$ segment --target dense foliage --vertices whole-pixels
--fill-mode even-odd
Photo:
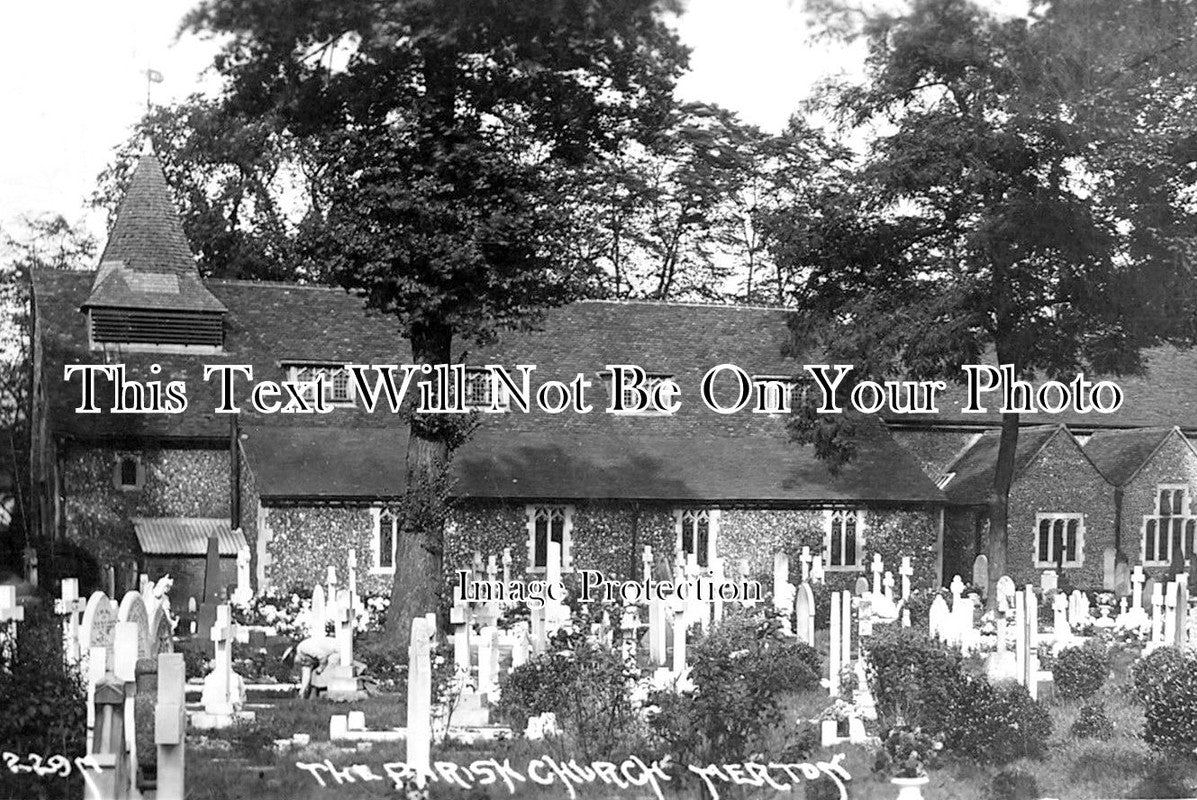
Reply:
[[[1095,639],[1091,639],[1080,647],[1070,647],[1061,651],[1051,667],[1057,696],[1065,699],[1088,698],[1097,693],[1105,683],[1110,671],[1110,658],[1106,645]]]
[[[638,676],[624,661],[620,654],[600,644],[592,638],[568,628],[562,628],[553,637],[547,650],[514,669],[502,679],[496,714],[517,730],[524,731],[529,717],[554,712],[560,728],[572,745],[571,751],[590,760],[626,755],[639,739],[639,720],[632,701],[631,683]]]
[[[0,715],[0,748],[20,755],[38,754],[48,759],[53,754],[73,759],[85,754],[86,698],[83,683],[77,671],[63,664],[61,623],[53,616],[31,606],[21,624],[16,648],[0,646],[0,695],[3,711]],[[55,774],[44,776],[15,774],[7,768],[0,770],[0,797],[75,797],[82,790],[77,777],[65,779]]]
[[[818,687],[821,667],[817,653],[808,646],[778,634],[777,625],[770,618],[744,617],[728,619],[689,652],[691,690],[676,692],[671,689],[653,693],[648,701],[655,709],[649,719],[652,734],[680,764],[743,760],[782,719],[781,702],[785,694]]]
[[[1146,718],[1144,737],[1151,746],[1164,751],[1190,753],[1197,745],[1197,655],[1172,648],[1158,648],[1135,664],[1132,673],[1136,695],[1144,705]]]

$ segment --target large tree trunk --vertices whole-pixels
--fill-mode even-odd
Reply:
[[[438,613],[438,623],[443,625],[441,597],[444,590],[443,569],[443,537],[446,508],[445,484],[449,459],[449,447],[442,434],[421,415],[413,415],[409,427],[409,439],[406,457],[406,481],[403,506],[399,511],[400,523],[396,546],[395,570],[385,628],[387,639],[405,650],[409,641],[412,619],[431,613]],[[452,334],[449,327],[422,325],[411,330],[413,363],[446,364],[450,362]]]
[[[1010,490],[1014,475],[1015,457],[1019,431],[1019,415],[1015,413],[1002,414],[1002,421],[994,480],[989,503],[990,518],[988,552],[988,571],[987,604],[991,609],[996,603],[996,583],[1007,572],[1008,532],[1008,507]]]

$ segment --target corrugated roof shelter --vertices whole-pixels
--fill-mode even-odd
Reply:
[[[240,550],[249,548],[244,534],[239,530],[232,530],[229,519],[171,517],[167,518],[132,518],[140,549],[145,555],[206,556],[209,537],[214,533],[218,536],[219,553],[222,557],[235,556]]]

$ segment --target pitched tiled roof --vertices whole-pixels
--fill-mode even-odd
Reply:
[[[944,493],[951,503],[965,505],[986,504],[992,491],[1000,439],[1000,431],[990,431],[985,433],[947,468],[946,473],[955,473],[943,488]],[[1057,436],[1073,437],[1063,425],[1027,427],[1020,430],[1015,453],[1014,480],[1018,478],[1039,453]]]
[[[1103,475],[1115,486],[1122,486],[1129,482],[1154,454],[1169,436],[1175,435],[1188,446],[1187,439],[1175,428],[1146,428],[1120,431],[1098,431],[1086,442],[1084,449]]]
[[[152,154],[142,155],[133,173],[129,187],[118,209],[113,228],[95,274],[91,292],[82,306],[131,309],[146,309],[200,312],[223,312],[225,308],[202,283],[159,160]]]
[[[229,518],[172,518],[133,518],[132,521],[141,551],[147,555],[181,555],[206,556],[209,537],[215,533],[217,537],[220,556],[233,556],[249,546],[241,530],[232,531]]]
[[[615,499],[770,504],[799,504],[835,502],[901,503],[942,501],[942,494],[922,473],[914,459],[893,440],[879,423],[864,423],[858,440],[858,457],[836,475],[814,456],[813,447],[790,444],[778,419],[769,435],[755,437],[641,434],[630,428],[616,434],[575,429],[514,433],[499,425],[481,428],[454,457],[454,495],[477,498],[586,500]],[[405,430],[400,427],[381,432],[298,427],[250,428],[244,431],[244,447],[259,493],[266,502],[310,498],[366,500],[401,496],[404,480]]]
[[[117,215],[100,263],[121,262],[134,271],[188,273],[196,270],[194,258],[186,238],[159,160],[153,153],[141,156],[132,176],[128,189],[118,208]]]
[[[1022,414],[1022,425],[1027,426],[1063,423],[1075,432],[1093,430],[1138,427],[1180,427],[1185,434],[1197,435],[1197,403],[1193,399],[1197,392],[1197,348],[1181,348],[1169,345],[1162,345],[1144,350],[1145,372],[1138,375],[1104,376],[1123,389],[1124,399],[1119,409],[1112,413],[1083,413],[1067,410],[1059,414]],[[988,411],[978,414],[965,414],[960,411],[966,404],[966,388],[963,384],[949,382],[946,390],[940,394],[939,414],[913,415],[892,419],[895,423],[919,425],[937,425],[950,424],[983,428],[1000,425],[1000,393],[982,395],[982,402]],[[1104,377],[1087,373],[1086,379],[1092,382]],[[1066,375],[1062,380],[1066,383],[1072,378]],[[996,363],[992,358],[984,363]]]

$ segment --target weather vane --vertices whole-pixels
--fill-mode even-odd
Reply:
[[[161,72],[151,68],[145,69],[146,83],[146,105],[147,115],[151,110],[151,90],[152,84],[163,82],[164,78]]]

